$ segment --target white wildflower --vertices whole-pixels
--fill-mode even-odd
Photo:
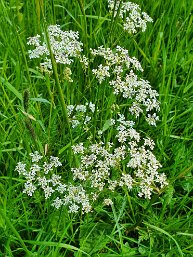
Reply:
[[[38,172],[39,172],[41,168],[40,167],[39,165],[35,164],[33,164],[30,168],[30,170],[25,176],[27,180],[31,181],[37,179],[35,177],[37,173]]]
[[[60,183],[59,183],[56,189],[56,191],[57,191],[62,194],[67,190],[67,185]]]
[[[140,62],[134,57],[129,57],[128,50],[116,45],[116,50],[112,50],[109,48],[105,48],[101,46],[96,49],[91,49],[91,54],[94,56],[98,56],[104,58],[104,64],[99,64],[97,69],[93,69],[92,71],[96,76],[100,83],[108,77],[109,79],[109,84],[112,88],[115,95],[122,95],[123,98],[127,99],[131,99],[129,110],[131,114],[138,118],[142,112],[146,117],[147,122],[151,125],[155,125],[158,118],[155,114],[151,115],[152,111],[156,111],[156,112],[160,110],[160,104],[157,99],[158,95],[157,91],[152,89],[150,83],[146,80],[140,79],[135,73],[135,71],[143,71]],[[120,142],[124,142],[125,136],[122,135],[122,139],[120,139]]]
[[[109,180],[108,183],[109,183],[109,187],[108,187],[110,191],[114,192],[116,187],[118,186],[118,181],[116,180],[111,181],[113,180]]]
[[[40,155],[38,151],[33,152],[35,153],[30,153],[31,159],[32,157],[32,162],[39,162],[39,160],[40,160],[44,157]]]
[[[25,193],[30,196],[32,196],[35,190],[36,190],[36,186],[30,181],[28,181],[24,184],[24,188],[23,193]]]
[[[50,156],[50,163],[53,167],[58,168],[56,167],[62,166],[62,163],[60,162],[58,157]]]
[[[88,124],[90,122],[91,118],[90,116],[86,116],[84,122],[84,124]]]
[[[16,167],[15,170],[16,171],[20,174],[18,175],[24,175],[25,176],[27,172],[26,169],[26,164],[21,162],[18,162]]]
[[[49,182],[49,180],[47,180],[45,176],[41,177],[37,177],[38,185],[42,186],[40,187],[44,189],[46,186],[47,188],[47,186]]]
[[[55,190],[51,187],[49,186],[47,186],[43,188],[45,195],[45,199],[48,199],[52,194]]]
[[[81,144],[77,144],[73,146],[72,145],[72,149],[74,153],[74,154],[81,153],[83,154],[84,152],[84,148],[83,143],[79,143]]]
[[[150,186],[142,184],[141,186],[140,184],[140,192],[138,194],[139,197],[142,197],[143,196],[148,199],[151,199],[151,195],[153,190]]]
[[[74,111],[75,107],[74,105],[67,105],[67,110],[68,116],[71,116],[72,112]]]
[[[49,172],[53,170],[53,166],[52,163],[50,163],[44,162],[43,167],[45,175],[46,174],[50,173]]]
[[[109,68],[109,66],[103,66],[101,63],[98,67],[98,69],[93,69],[92,71],[95,76],[96,74],[96,77],[99,81],[100,85],[101,84],[103,80],[107,77],[110,77]]]
[[[75,109],[77,112],[81,112],[85,113],[87,109],[85,105],[77,105]]]
[[[52,176],[50,180],[50,182],[54,185],[52,186],[60,185],[61,181],[60,183],[61,177],[61,176],[54,174],[52,174]]]
[[[92,211],[92,207],[89,202],[90,201],[84,201],[82,204],[82,212],[84,213],[88,213]]]
[[[153,115],[149,114],[148,115],[146,118],[146,120],[150,126],[151,125],[156,126],[156,121],[160,120],[159,119],[159,118],[155,112]]]
[[[94,104],[91,102],[90,101],[88,105],[92,113],[96,112],[95,111],[95,104]]]
[[[79,209],[79,206],[77,204],[73,203],[73,204],[69,206],[69,213],[77,213]]]
[[[35,173],[36,175],[36,172],[39,172],[41,168],[39,165],[35,164],[34,164],[30,167],[30,171]]]
[[[157,174],[156,176],[156,180],[154,180],[158,183],[160,183],[160,187],[162,188],[168,185],[168,182],[165,174],[163,173],[161,174]]]
[[[119,184],[121,187],[125,185],[129,190],[133,188],[133,180],[131,176],[132,175],[122,173],[121,179],[119,183]]]
[[[76,128],[80,123],[81,122],[75,119],[74,120],[74,116],[72,120],[71,119],[72,128]]]
[[[54,200],[53,201],[51,205],[55,207],[57,209],[58,209],[62,206],[63,202],[63,200],[58,197]]]
[[[144,145],[147,146],[152,150],[154,149],[155,144],[153,140],[149,138],[145,138],[144,141]]]
[[[111,205],[109,206],[113,205],[113,203],[111,199],[107,198],[108,199],[104,199],[103,203],[105,203],[103,204],[108,206]]]
[[[51,50],[57,63],[68,65],[69,65],[73,62],[72,58],[75,57],[79,59],[82,64],[83,62],[85,69],[88,65],[88,59],[83,55],[81,53],[83,50],[83,45],[79,40],[79,36],[78,32],[71,31],[63,31],[61,30],[59,25],[52,25],[48,26],[48,34],[50,42]],[[41,36],[37,34],[37,36],[29,38],[27,44],[36,47],[32,50],[28,51],[30,59],[37,58],[45,58],[45,60],[41,65],[41,66],[44,70],[49,72],[52,68],[51,64],[50,53],[47,44],[41,40]],[[43,33],[44,37],[46,36]]]
[[[128,32],[129,33],[133,33],[133,34],[137,33],[138,29],[141,29],[143,33],[145,31],[147,26],[146,23],[149,22],[153,22],[152,18],[146,13],[145,12],[141,12],[140,6],[136,4],[131,2],[123,2],[120,0],[108,0],[108,4],[111,14],[114,10],[114,15],[115,17],[118,13],[118,9],[119,11],[119,17],[123,20],[123,24],[124,30]]]

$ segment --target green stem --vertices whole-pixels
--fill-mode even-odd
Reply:
[[[63,91],[60,85],[57,69],[57,65],[52,51],[48,32],[47,27],[47,25],[45,20],[44,18],[45,33],[47,41],[48,47],[50,54],[52,66],[54,76],[55,80],[55,83],[59,96],[60,103],[62,108],[62,112],[64,117],[65,123],[67,124],[67,128],[70,135],[70,139],[72,144],[72,135],[69,120],[67,113],[67,107],[64,98]],[[66,136],[65,130],[64,133]]]
[[[127,198],[129,205],[132,215],[133,220],[136,222],[134,211],[132,206],[131,199],[130,195],[129,195],[127,190],[125,190],[125,192],[127,196]]]

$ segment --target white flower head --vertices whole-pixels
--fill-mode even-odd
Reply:
[[[40,161],[43,157],[44,156],[40,155],[38,151],[33,152],[35,153],[30,153],[31,159],[32,157],[32,162],[39,162],[39,159]]]
[[[79,33],[71,30],[69,31],[62,31],[59,25],[51,25],[49,26],[48,27],[48,33],[51,49],[52,52],[55,59],[56,63],[58,63],[66,65],[70,65],[73,61],[73,57],[79,59],[81,63],[83,63],[85,69],[88,65],[88,59],[83,55],[81,53],[83,50],[83,45],[84,44],[79,41]],[[43,59],[43,57],[45,61],[40,64],[42,70],[46,72],[48,72],[52,71],[52,68],[50,54],[49,49],[46,43],[42,40],[40,35],[36,35],[35,37],[30,37],[28,40],[27,44],[36,47],[32,50],[28,51],[30,59],[39,58]],[[45,34],[43,34],[42,38],[45,38]]]
[[[113,205],[113,203],[111,199],[109,198],[105,199],[104,199],[103,203],[105,203],[103,204],[109,206]]]
[[[30,181],[27,181],[24,185],[25,189],[24,187],[23,193],[25,193],[30,196],[32,196],[35,190],[36,190],[36,186]]]
[[[133,33],[134,34],[138,32],[138,30],[141,30],[143,32],[146,30],[147,26],[147,22],[153,22],[152,18],[146,13],[141,11],[140,7],[136,4],[128,1],[129,2],[123,2],[120,0],[108,0],[108,6],[112,14],[114,10],[114,16],[120,15],[119,16],[119,18],[123,20],[123,29],[129,33]],[[118,12],[119,9],[119,14]]]

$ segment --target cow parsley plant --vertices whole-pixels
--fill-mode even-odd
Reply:
[[[71,164],[67,165],[68,169],[64,171],[62,164],[58,157],[51,156],[47,158],[36,151],[30,154],[30,160],[25,163],[19,161],[15,169],[25,181],[23,192],[32,198],[37,189],[43,192],[45,200],[50,199],[51,205],[57,209],[63,206],[68,208],[69,213],[75,213],[81,210],[84,214],[90,212],[99,204],[111,206],[116,195],[126,191],[131,194],[150,199],[153,193],[160,192],[168,183],[166,175],[160,172],[161,164],[153,153],[155,145],[154,141],[142,131],[138,130],[137,121],[142,115],[150,126],[156,126],[160,104],[158,100],[158,92],[152,88],[149,82],[139,77],[143,70],[141,64],[135,57],[131,57],[128,50],[118,45],[112,48],[100,46],[90,50],[91,61],[83,55],[83,43],[79,41],[79,32],[70,31],[62,31],[59,25],[50,25],[46,34],[28,38],[28,44],[34,48],[28,51],[30,59],[37,58],[41,60],[40,67],[45,72],[52,73],[51,51],[57,64],[64,64],[64,79],[70,82],[73,87],[71,64],[77,57],[84,67],[88,69],[90,88],[98,89],[98,93],[102,87],[108,88],[105,97],[114,99],[110,105],[104,107],[106,98],[99,99],[103,94],[97,94],[95,102],[90,102],[86,95],[82,97],[82,102],[78,102],[75,95],[69,98],[66,110],[71,137]],[[136,3],[108,0],[108,6],[111,14],[118,17],[123,23],[123,29],[129,33],[136,33],[140,30],[145,31],[147,22],[153,21]],[[122,112],[121,102],[126,106]],[[89,71],[88,63],[94,66]],[[76,102],[71,104],[71,99]],[[77,135],[80,131],[84,134]],[[108,110],[108,114],[104,113]],[[72,137],[76,134],[76,138]]]

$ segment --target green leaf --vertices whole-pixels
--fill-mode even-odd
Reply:
[[[37,102],[45,103],[50,104],[51,104],[47,99],[41,98],[30,98],[30,100]]]
[[[19,93],[19,91],[14,87],[7,81],[2,77],[0,75],[0,80],[13,94],[22,101],[23,101],[22,95],[23,94]]]
[[[112,123],[110,119],[108,121],[107,119],[103,126],[102,130],[103,132],[107,130],[107,128],[108,130],[111,125],[112,127]]]
[[[184,256],[184,255],[178,243],[172,235],[171,235],[166,231],[160,228],[150,224],[146,222],[144,222],[145,225],[159,232],[164,234],[174,241],[178,249],[178,251],[180,255],[180,256]]]
[[[79,251],[87,255],[88,256],[90,255],[88,254],[87,253],[72,245],[67,244],[63,243],[54,242],[48,241],[38,241],[28,240],[24,240],[25,243],[27,243],[35,245],[40,245],[53,247],[54,246],[61,248],[63,248],[74,251]]]

